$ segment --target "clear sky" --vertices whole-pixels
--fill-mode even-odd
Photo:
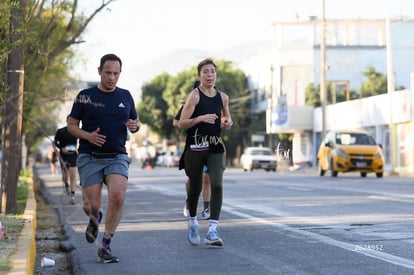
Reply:
[[[149,62],[154,59],[178,49],[192,49],[208,51],[218,51],[227,49],[245,42],[258,41],[271,38],[272,33],[271,22],[279,20],[292,20],[297,17],[305,20],[309,16],[322,17],[322,0],[146,0],[117,0],[109,5],[109,9],[102,11],[89,25],[83,37],[86,42],[77,47],[78,57],[84,60],[78,62],[74,71],[74,75],[80,75],[86,80],[98,79],[97,68],[101,55],[111,52],[119,55],[124,62],[123,71],[119,84],[129,85],[133,81],[125,72],[130,69]],[[414,0],[325,0],[325,14],[327,19],[346,18],[385,18],[387,10],[391,17],[403,15],[414,18]],[[83,10],[90,13],[92,8],[99,6],[101,0],[79,1]]]

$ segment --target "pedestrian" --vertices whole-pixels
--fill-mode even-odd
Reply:
[[[209,207],[211,194],[210,185],[210,179],[208,174],[208,170],[207,166],[204,166],[203,171],[202,198],[203,196],[203,210],[201,214],[202,219],[210,219],[210,211]],[[188,218],[189,214],[188,195],[190,186],[188,176],[185,185],[186,195],[185,205],[183,211],[183,215]],[[173,121],[173,126],[178,127],[179,122],[183,106],[181,106]],[[180,158],[179,170],[184,169],[184,166],[182,161],[184,156],[185,150],[184,150]],[[200,84],[200,80],[196,80],[193,86],[193,89],[197,88]],[[183,132],[185,136],[186,134],[185,129]]]
[[[198,64],[197,69],[198,77],[201,83],[199,87],[190,92],[185,101],[179,123],[179,127],[187,130],[184,159],[184,164],[186,173],[189,177],[190,185],[188,196],[189,209],[190,215],[188,223],[188,240],[192,245],[196,245],[200,244],[199,228],[197,217],[197,206],[202,187],[202,179],[203,167],[207,165],[210,178],[211,193],[209,229],[204,240],[204,244],[216,246],[223,246],[223,242],[218,233],[217,228],[222,205],[223,188],[222,190],[223,173],[225,168],[225,147],[221,137],[221,129],[230,129],[233,123],[231,117],[229,107],[229,97],[215,87],[216,77],[216,65],[212,59],[204,59]]]
[[[110,244],[122,216],[125,194],[127,186],[129,165],[131,160],[127,153],[125,146],[128,128],[131,133],[136,133],[140,128],[140,122],[135,107],[133,98],[129,91],[116,86],[121,73],[122,65],[121,59],[113,54],[106,54],[101,58],[98,70],[100,80],[99,85],[80,91],[74,101],[68,122],[68,131],[79,138],[79,145],[77,163],[84,201],[83,208],[85,212],[90,218],[85,235],[89,243],[95,242],[98,235],[98,230],[103,214],[101,209],[103,184],[105,184],[108,192],[108,202],[103,237],[98,249],[98,262],[107,263],[119,262],[118,258],[111,253]],[[78,127],[82,121],[82,128]]]
[[[78,138],[67,131],[67,126],[60,128],[56,131],[54,139],[54,144],[59,150],[59,157],[62,173],[62,179],[67,195],[70,195],[69,203],[73,205],[76,203],[75,197],[76,185],[77,163],[76,165],[77,155],[77,151]],[[67,115],[66,122],[67,122],[69,118]]]
[[[48,153],[48,159],[50,166],[50,170],[52,175],[57,175],[58,173],[58,159],[57,150],[53,144]]]

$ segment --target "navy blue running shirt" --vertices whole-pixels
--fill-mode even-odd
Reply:
[[[137,120],[137,114],[133,98],[128,90],[122,89],[117,86],[113,92],[103,92],[96,86],[80,91],[74,102],[70,115],[73,118],[81,121],[81,128],[88,132],[94,132],[99,126],[101,134],[106,135],[106,141],[101,148],[86,141],[88,140],[79,139],[79,153],[90,153],[94,152],[105,153],[116,153],[127,154],[125,146],[127,135],[127,129],[126,124],[129,119]]]

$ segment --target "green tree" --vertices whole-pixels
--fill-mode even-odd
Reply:
[[[367,69],[363,74],[367,79],[367,81],[366,81],[361,84],[360,91],[359,91],[361,96],[363,97],[367,97],[382,94],[387,93],[387,76],[382,74],[382,73],[376,71],[374,67],[367,67]]]
[[[28,147],[31,148],[37,139],[53,134],[56,127],[51,111],[59,102],[63,102],[65,91],[70,85],[72,80],[69,76],[69,72],[74,53],[70,47],[83,42],[81,35],[94,17],[114,0],[103,0],[100,5],[88,18],[78,11],[78,0],[69,1],[61,0],[44,0],[24,1],[12,0],[0,2],[0,65],[1,69],[0,74],[1,84],[0,97],[2,101],[0,117],[4,135],[2,142],[4,153],[8,161],[3,163],[2,177],[3,181],[2,205],[6,205],[13,212],[15,208],[15,188],[17,184],[17,171],[22,161],[20,151],[21,147],[22,135],[25,134]],[[8,76],[10,72],[22,74],[23,71],[25,80]],[[17,67],[15,60],[19,60],[22,67]],[[13,103],[17,97],[19,101],[19,105]],[[9,131],[14,124],[19,127],[12,127],[13,131]],[[23,127],[20,126],[23,116]],[[23,90],[23,83],[27,88]],[[3,106],[8,106],[4,111]],[[13,160],[8,156],[14,156]]]
[[[310,83],[306,86],[305,91],[305,103],[306,105],[310,105],[316,107],[317,107],[321,106],[320,95],[320,86],[314,87],[313,83]]]
[[[172,126],[172,121],[181,106],[179,102],[185,99],[188,93],[192,91],[194,83],[198,78],[196,65],[194,67],[182,71],[175,76],[171,76],[166,73],[161,74],[142,87],[142,97],[137,109],[141,119],[144,123],[148,124],[151,130],[162,137],[169,138],[180,135],[179,131]],[[226,144],[228,159],[235,158],[237,146],[242,146],[246,133],[240,134],[246,130],[249,122],[249,108],[248,110],[249,95],[247,90],[246,75],[240,70],[234,69],[231,62],[223,60],[216,60],[218,76],[216,83],[217,88],[229,95],[230,100],[229,105],[234,123],[232,130],[223,132],[223,139]]]
[[[37,0],[29,9],[27,37],[25,65],[26,71],[31,73],[25,75],[25,91],[24,114],[26,118],[24,125],[27,143],[29,148],[45,135],[55,134],[57,120],[48,120],[52,111],[65,100],[65,91],[72,88],[77,80],[72,78],[69,73],[72,68],[75,53],[71,47],[84,42],[82,35],[91,21],[114,0],[103,0],[99,6],[88,17],[79,11],[78,0],[71,1],[65,0]]]
[[[244,72],[239,69],[235,69],[230,61],[217,61],[218,71],[218,78],[216,84],[218,88],[226,93],[229,97],[229,107],[234,125],[230,131],[223,131],[222,137],[226,145],[226,152],[227,158],[232,166],[232,160],[240,155],[241,149],[245,147],[252,133],[250,130],[251,121],[251,117],[249,105],[250,99],[250,94],[247,88],[247,78]]]
[[[164,137],[168,133],[164,129],[164,127],[168,127],[166,123],[168,117],[167,112],[168,106],[167,102],[163,99],[163,94],[171,77],[168,73],[162,73],[161,75],[157,76],[149,82],[143,85],[142,90],[141,100],[137,107],[137,110],[139,115],[140,121],[148,125],[151,130],[159,135]]]
[[[77,80],[72,78],[69,73],[72,68],[75,54],[72,46],[85,42],[82,36],[91,21],[114,0],[103,0],[91,14],[85,15],[79,9],[78,0],[29,0],[26,12],[24,33],[24,54],[25,80],[23,115],[23,129],[28,147],[32,149],[42,137],[53,134],[57,123],[50,113],[65,100],[65,91],[71,88]],[[10,6],[17,1],[1,1],[0,6],[0,66],[5,69],[0,70],[0,78],[2,82],[0,93],[0,99],[3,101],[6,84],[4,83],[7,60],[7,55],[10,51],[9,35]],[[4,113],[1,111],[0,119]]]
[[[357,91],[350,91],[350,100],[354,99],[368,97],[377,95],[387,93],[387,76],[381,73],[376,71],[374,67],[367,67],[366,71],[363,72],[363,75],[368,79],[362,83],[360,89]],[[320,97],[320,87],[318,84],[315,88],[311,82],[305,89],[305,101],[307,105],[312,105],[316,107],[321,106]],[[344,89],[336,93],[336,102],[341,102],[346,100],[346,90]],[[331,84],[329,81],[327,84],[327,99],[328,103],[332,103],[332,93]],[[405,89],[402,85],[394,88],[397,89]]]
[[[1,1],[0,4],[0,59],[0,64],[2,64],[2,70],[0,73],[3,76],[4,76],[4,61],[7,60],[7,57],[10,50],[10,42],[8,38],[9,38],[9,27],[10,13],[11,5],[9,1]],[[1,86],[4,87],[4,77],[2,77],[0,80],[2,84]],[[0,102],[1,101],[5,100],[2,98],[0,98]],[[3,92],[1,95],[3,96]]]
[[[165,100],[168,106],[167,114],[168,116],[166,123],[171,125],[174,118],[178,111],[182,107],[181,101],[184,101],[189,93],[192,91],[195,83],[198,79],[196,74],[194,73],[195,67],[179,72],[176,76],[171,78],[166,88],[163,93],[163,97]],[[166,136],[170,137],[169,135]]]
[[[315,107],[319,107],[321,106],[320,93],[320,87],[319,83],[316,87],[311,83],[305,88],[305,104],[309,105],[313,105]],[[327,82],[327,103],[331,103],[333,102],[332,97],[333,99],[332,92],[332,86],[330,82]]]
[[[16,214],[17,210],[17,182],[19,173],[21,149],[22,131],[22,118],[23,98],[24,76],[24,32],[25,26],[24,22],[26,6],[26,0],[19,1],[11,1],[9,29],[10,52],[8,54],[6,71],[8,90],[4,97],[4,103],[5,109],[2,126],[4,124],[2,146],[3,151],[1,177],[1,196],[0,198],[1,212],[8,214]]]

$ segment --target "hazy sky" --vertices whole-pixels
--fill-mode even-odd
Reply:
[[[89,25],[83,37],[86,42],[76,48],[79,58],[83,58],[85,62],[79,62],[75,69],[74,73],[85,79],[98,79],[97,68],[101,55],[111,52],[120,56],[124,63],[124,72],[177,49],[193,49],[209,51],[217,51],[227,49],[245,42],[270,39],[272,34],[271,22],[279,20],[291,20],[298,16],[303,19],[313,16],[322,17],[322,0],[180,0],[150,0],[146,1],[132,0],[117,0],[110,5],[108,10],[102,11]],[[414,17],[414,0],[325,0],[325,13],[327,19],[342,18],[384,18],[386,14],[386,7],[389,6],[389,13],[392,17],[401,15]],[[83,9],[90,13],[91,9],[98,6],[102,0],[80,1]],[[125,76],[123,72],[120,82],[130,83],[132,79],[121,79]]]

